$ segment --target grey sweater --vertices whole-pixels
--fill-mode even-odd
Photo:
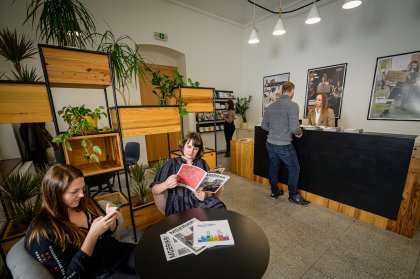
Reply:
[[[302,133],[299,122],[299,108],[298,104],[292,101],[290,96],[286,95],[281,95],[276,102],[273,103],[268,107],[261,124],[261,128],[269,132],[268,135],[267,142],[278,145],[286,145],[291,143],[292,139],[292,134],[300,136]]]

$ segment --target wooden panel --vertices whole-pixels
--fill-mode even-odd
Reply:
[[[145,228],[163,219],[165,217],[164,216],[159,210],[155,204],[151,204],[151,205],[134,210],[133,215],[134,213],[135,225],[137,229],[140,229]],[[124,221],[125,226],[127,226],[131,225],[130,219],[129,214],[127,218],[124,217],[125,223]],[[128,218],[128,222],[126,221]]]
[[[120,170],[124,168],[120,143],[120,139],[118,133],[111,133],[109,134],[102,134],[88,135],[87,137],[92,144],[100,147],[102,151],[101,155],[95,154],[99,157],[100,164],[95,163],[92,159],[88,161],[84,157],[84,150],[80,143],[83,137],[79,136],[71,138],[70,141],[73,151],[68,151],[64,144],[63,147],[66,163],[80,168],[85,176],[89,176],[112,171]]]
[[[0,124],[17,123],[25,123],[48,122],[53,121],[46,86],[45,84],[35,84],[3,83],[0,83]]]
[[[180,88],[182,101],[186,104],[186,108],[189,113],[198,112],[214,112],[214,107],[213,100],[214,88],[187,87]],[[173,93],[177,96],[179,95],[179,88],[173,89]]]
[[[105,88],[111,85],[110,68],[109,69],[108,55],[104,53],[97,53],[82,51],[66,48],[55,48],[44,46],[41,47],[45,62],[46,69],[48,76],[49,83],[54,87],[74,87],[101,88]]]
[[[409,171],[417,173],[420,173],[420,144],[415,144],[412,155],[409,168]]]
[[[216,158],[217,156],[215,151],[209,149],[205,149],[202,159],[204,159],[207,163],[210,169],[212,169],[216,168]],[[172,150],[170,158],[175,158],[180,156],[183,154],[179,151],[173,151]]]
[[[242,142],[238,140],[231,140],[231,172],[251,180],[255,179],[254,178],[253,170],[254,168],[254,146],[253,142],[248,142],[244,141]]]
[[[122,107],[118,108],[121,126],[122,134],[124,136],[148,135],[172,132],[177,132],[181,131],[179,111],[177,107]],[[115,114],[115,109],[111,109],[111,118],[113,127],[117,127],[116,115]]]

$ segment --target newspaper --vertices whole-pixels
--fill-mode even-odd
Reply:
[[[197,218],[193,218],[188,221],[166,232],[167,235],[174,238],[196,255],[197,255],[204,251],[208,246],[194,246],[193,243],[193,227],[194,223],[200,222]]]
[[[208,221],[198,222],[194,223],[193,228],[194,233],[193,236],[193,243],[197,246],[202,245],[206,246],[227,245],[234,245],[234,239],[229,225],[228,220],[217,220],[213,221]]]
[[[199,189],[207,192],[216,193],[225,183],[230,177],[228,176],[216,173],[208,173],[202,169],[196,166],[184,164],[182,164],[180,169],[177,174],[178,178],[178,185],[185,187],[189,189],[194,192]]]
[[[167,261],[168,261],[184,256],[191,254],[191,251],[175,239],[166,234],[161,234],[160,236]]]

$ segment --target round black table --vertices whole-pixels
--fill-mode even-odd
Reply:
[[[217,278],[261,278],[265,272],[269,261],[270,248],[268,240],[263,230],[252,220],[243,215],[232,211],[220,209],[192,209],[185,212],[171,215],[150,227],[145,231],[135,251],[135,264],[136,270],[141,279],[156,278],[197,278],[201,279],[210,278],[212,279]],[[189,220],[194,217],[201,221],[218,220],[222,220],[227,219],[235,242],[233,246],[226,246],[212,247],[208,248],[198,255],[191,254],[167,262],[160,237],[160,235],[177,226]]]

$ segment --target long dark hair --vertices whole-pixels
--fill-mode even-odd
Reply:
[[[69,165],[59,163],[52,166],[46,173],[43,179],[41,187],[41,194],[42,202],[40,212],[34,219],[31,225],[33,228],[27,238],[27,244],[30,248],[34,240],[39,241],[42,237],[56,243],[64,250],[70,242],[80,248],[86,235],[69,220],[68,209],[63,200],[63,196],[70,184],[77,178],[83,177],[83,173],[76,167]],[[105,214],[93,199],[86,195],[80,201],[76,209],[78,211],[90,212],[95,216],[100,216]]]
[[[190,132],[192,133],[187,134],[181,142],[179,147],[182,154],[184,155],[183,150],[185,145],[191,140],[194,147],[198,148],[199,149],[197,154],[196,157],[198,159],[202,157],[203,155],[204,150],[203,141],[200,134],[195,132]]]
[[[232,100],[228,100],[227,103],[228,104],[228,108],[226,109],[230,110],[234,110],[235,108],[234,102]]]

